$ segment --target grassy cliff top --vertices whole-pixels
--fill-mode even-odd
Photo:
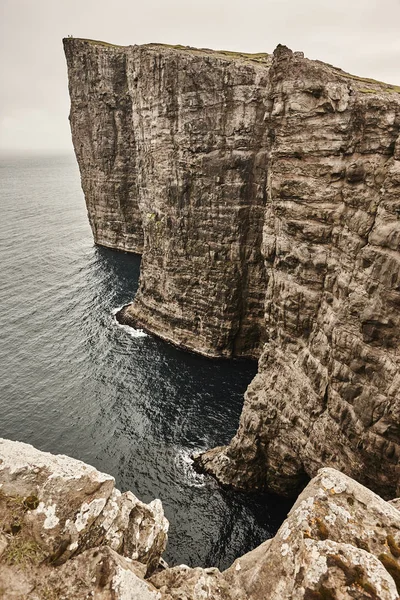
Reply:
[[[170,49],[197,55],[222,57],[223,58],[249,61],[269,66],[272,61],[272,54],[264,53],[250,53],[222,50],[215,50],[207,48],[197,48],[189,46],[165,44],[159,43],[147,43],[139,46],[150,48]],[[400,86],[390,84],[369,78],[360,77],[346,72],[339,68],[318,60],[313,61],[331,69],[340,77],[354,81],[357,86],[357,90],[361,93],[369,94],[380,93],[400,93]],[[130,46],[125,46],[113,44],[104,41],[81,38],[64,38],[65,41],[74,40],[85,42],[91,45],[113,48],[127,48]]]
[[[271,59],[271,55],[267,53],[253,53],[237,52],[225,50],[216,50],[205,48],[197,48],[188,46],[157,43],[150,43],[141,45],[143,47],[171,49],[201,55],[213,55],[233,59],[242,59],[260,63],[269,63]],[[81,38],[63,38],[67,40],[77,40],[89,43],[89,44],[113,48],[126,48],[130,46],[123,46],[109,43],[104,41]]]

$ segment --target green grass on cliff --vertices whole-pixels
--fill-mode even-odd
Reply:
[[[189,46],[157,43],[151,43],[147,44],[143,44],[143,47],[166,48],[204,56],[217,56],[254,62],[263,64],[271,62],[271,55],[267,53],[249,53],[224,50],[216,50],[205,48],[197,48]],[[365,78],[348,73],[337,67],[324,63],[321,61],[315,61],[332,68],[338,75],[347,79],[351,79],[361,84],[365,83],[366,87],[358,88],[359,92],[367,94],[384,93],[400,93],[400,86],[398,86],[375,80],[371,78]],[[71,38],[86,42],[92,45],[96,45],[113,48],[124,48],[127,46],[112,44],[104,41],[81,38]]]
[[[81,38],[71,38],[73,39],[77,39],[81,41],[87,42],[92,45],[99,45],[107,47],[123,48],[125,46],[113,44],[107,42],[96,40]]]
[[[152,47],[168,48],[195,54],[206,55],[221,55],[228,58],[249,60],[255,62],[262,63],[267,61],[270,55],[267,53],[250,53],[238,52],[223,50],[214,50],[206,48],[196,48],[188,46],[156,43],[143,44],[143,46]],[[127,47],[102,41],[82,38],[66,38],[69,39],[74,39],[86,42],[92,45],[98,45],[113,48],[122,48]]]
[[[242,59],[249,60],[257,62],[265,62],[271,56],[267,53],[251,53],[239,52],[224,50],[216,50],[205,48],[196,48],[188,46],[153,43],[151,44],[146,44],[149,46],[170,48],[188,52],[191,53],[205,54],[222,55],[231,58],[236,59]]]
[[[335,71],[339,74],[356,81],[362,83],[369,84],[374,87],[367,87],[359,89],[360,92],[365,93],[380,93],[384,92],[393,93],[400,93],[400,86],[393,85],[370,78],[366,78],[354,75],[346,72],[336,67],[333,67]]]

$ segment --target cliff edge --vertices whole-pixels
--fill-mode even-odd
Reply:
[[[130,492],[121,493],[115,489],[112,477],[69,457],[41,452],[26,444],[0,439],[0,597],[14,600],[178,600],[398,600],[400,588],[400,513],[396,505],[386,502],[359,484],[333,469],[323,469],[302,493],[275,537],[237,560],[229,569],[222,573],[216,568],[192,568],[182,565],[166,568],[160,566],[160,557],[165,548],[168,525],[159,499],[145,505]]]
[[[338,468],[387,498],[400,494],[400,353],[400,88],[351,75],[279,45],[272,56],[228,53],[158,45],[116,47],[94,41],[69,39],[65,41],[71,99],[71,129],[96,243],[143,253],[140,284],[135,301],[119,315],[124,322],[142,326],[176,345],[210,356],[259,356],[259,372],[247,391],[239,429],[229,447],[213,449],[199,458],[197,464],[227,485],[246,490],[269,490],[294,495],[323,465]]]

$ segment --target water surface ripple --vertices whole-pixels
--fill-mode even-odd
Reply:
[[[160,497],[171,526],[166,561],[191,565],[226,567],[237,557],[272,535],[284,517],[288,506],[274,498],[251,498],[220,489],[215,482],[193,472],[189,456],[192,451],[227,443],[237,428],[245,389],[257,370],[252,362],[209,360],[178,350],[151,336],[134,336],[116,324],[113,314],[116,308],[131,300],[137,288],[140,265],[140,257],[93,246],[74,156],[3,158],[0,163],[1,196],[0,243],[1,270],[0,305],[0,416],[0,436],[30,443],[43,450],[71,455],[112,474],[121,490],[131,490],[144,501]]]

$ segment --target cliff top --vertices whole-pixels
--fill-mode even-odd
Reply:
[[[237,52],[225,50],[215,50],[207,48],[197,48],[189,46],[164,44],[160,43],[151,43],[141,45],[139,46],[146,48],[156,48],[176,50],[205,56],[208,55],[218,56],[230,59],[240,59],[260,63],[270,64],[272,58],[271,54],[265,53],[253,53]],[[77,40],[82,42],[86,42],[91,45],[113,48],[118,48],[125,49],[133,46],[125,46],[113,44],[104,41],[81,38],[64,38],[64,41],[73,41]]]
[[[124,50],[134,47],[169,50],[203,56],[212,56],[229,60],[240,60],[267,66],[271,66],[273,55],[270,53],[253,53],[237,52],[225,50],[215,50],[207,48],[197,48],[189,46],[164,44],[160,43],[151,43],[140,45],[133,45],[125,46],[113,44],[104,41],[81,38],[69,38],[62,39],[64,43],[84,42],[92,46],[97,46]],[[365,78],[351,74],[339,68],[319,60],[313,60],[312,62],[327,68],[343,80],[350,80],[356,85],[358,92],[366,94],[400,93],[400,86],[386,83],[370,78]],[[285,48],[279,45],[278,48]],[[297,54],[302,56],[302,52]]]

